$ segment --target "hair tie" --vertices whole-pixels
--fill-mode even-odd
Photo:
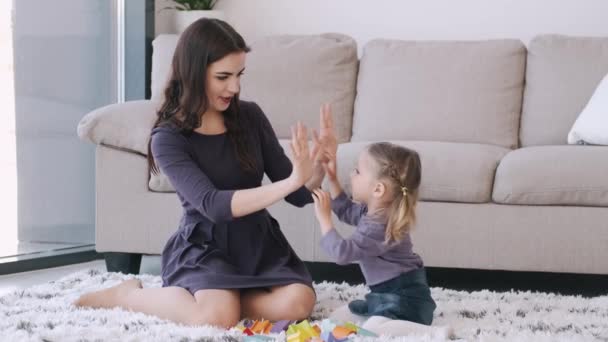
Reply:
[[[401,191],[402,189],[403,196],[406,196],[408,191],[407,187],[403,186],[401,186]]]

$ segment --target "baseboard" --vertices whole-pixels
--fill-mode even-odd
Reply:
[[[0,275],[10,274],[38,270],[87,262],[100,259],[103,259],[103,254],[95,252],[94,246],[90,246],[67,248],[60,251],[52,251],[23,256],[0,258]]]
[[[537,272],[503,271],[471,269],[463,269],[428,267],[426,271],[430,287],[439,287],[457,290],[474,291],[482,290],[505,291],[515,290],[524,291],[549,292],[567,295],[579,295],[588,297],[608,294],[608,275],[579,274],[563,273]],[[338,282],[346,282],[350,284],[357,284],[364,283],[364,278],[358,266],[354,264],[342,266],[327,262],[305,262],[315,282],[325,281]]]
[[[18,231],[18,241],[24,241],[54,243],[85,244],[95,244],[95,229],[94,224],[60,224],[58,225],[46,226],[34,225],[30,226],[20,225]]]

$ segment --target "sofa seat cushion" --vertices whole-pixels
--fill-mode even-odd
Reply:
[[[509,150],[498,146],[461,143],[429,142],[424,141],[393,141],[393,143],[416,150],[420,155],[422,166],[422,182],[419,199],[429,201],[441,201],[475,203],[484,203],[490,201],[496,167],[503,156],[507,154]],[[350,173],[356,163],[359,154],[370,142],[353,142],[339,145],[337,158],[339,178],[344,189],[350,193]],[[175,191],[164,175],[152,175],[149,186],[152,191],[163,192]],[[289,139],[278,139],[288,157],[290,154]],[[264,184],[269,182],[265,176]]]
[[[490,202],[495,170],[502,157],[508,153],[508,149],[492,145],[422,141],[392,141],[393,143],[413,149],[419,153],[422,164],[422,182],[420,192],[420,199],[427,201],[441,201],[475,203]],[[353,142],[339,145],[337,158],[339,178],[346,191],[350,192],[350,172],[355,165],[359,154],[370,142]]]
[[[493,194],[493,199],[496,203],[527,205],[566,205],[589,206],[608,206],[608,147],[600,146],[543,146],[527,147],[512,151],[503,158],[497,170]]]

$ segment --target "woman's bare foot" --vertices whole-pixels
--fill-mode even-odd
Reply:
[[[115,286],[106,289],[85,294],[73,303],[77,307],[106,308],[111,308],[121,306],[120,304],[125,302],[122,299],[133,290],[142,288],[141,280],[136,279],[129,279]]]

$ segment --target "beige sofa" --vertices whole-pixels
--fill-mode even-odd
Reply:
[[[566,146],[568,131],[603,76],[608,72],[608,38],[581,38],[551,35],[538,36],[527,46],[517,40],[462,41],[409,41],[373,40],[365,46],[359,59],[355,41],[344,35],[328,34],[315,36],[290,36],[272,37],[253,43],[242,84],[242,98],[256,101],[267,114],[282,142],[289,137],[289,125],[298,120],[317,127],[319,104],[332,101],[340,144],[338,154],[340,176],[348,190],[348,174],[358,152],[369,142],[387,140],[416,149],[422,155],[423,175],[417,225],[413,234],[415,250],[422,255],[427,266],[480,269],[608,274],[608,146]],[[149,177],[145,156],[148,137],[162,93],[177,36],[161,35],[153,42],[152,100],[110,105],[85,115],[78,127],[80,138],[96,143],[96,249],[107,253],[110,269],[136,272],[140,254],[159,254],[167,238],[176,230],[181,213],[178,200],[164,177]],[[319,229],[311,206],[299,209],[282,202],[270,208],[299,256],[306,261],[327,261],[318,245]],[[339,223],[338,229],[347,235],[351,228]]]

